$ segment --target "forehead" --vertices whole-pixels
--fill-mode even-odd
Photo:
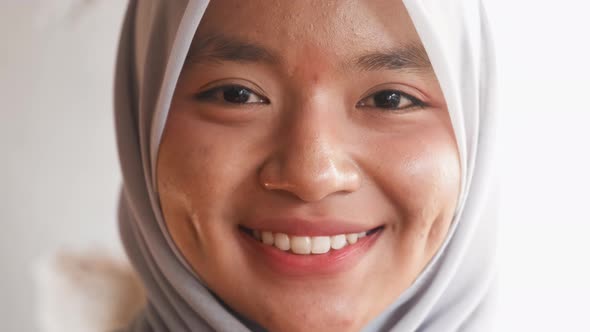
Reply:
[[[228,0],[212,0],[198,28],[196,39],[204,39],[214,35],[226,35],[250,41],[285,53],[318,52],[328,52],[332,55],[344,55],[411,44],[420,44],[420,41],[409,16],[401,0],[272,0],[250,0],[246,1]]]

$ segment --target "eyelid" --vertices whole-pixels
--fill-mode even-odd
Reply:
[[[240,86],[249,90],[255,93],[260,96],[268,99],[266,96],[268,95],[259,85],[251,81],[240,78],[233,78],[229,78],[219,79],[207,83],[199,88],[197,94],[210,90],[218,88],[233,86]]]
[[[372,107],[380,109],[385,111],[389,110],[393,112],[398,112],[410,110],[416,108],[423,108],[428,106],[428,104],[419,98],[403,91],[393,88],[386,88],[379,90],[375,91],[372,93],[367,95],[358,102],[357,103],[357,107]],[[388,108],[384,107],[374,106],[361,105],[361,103],[369,98],[373,97],[377,94],[385,91],[390,91],[395,92],[400,94],[402,98],[406,98],[412,103],[411,105],[393,109],[394,108]]]
[[[425,94],[418,89],[408,85],[400,83],[388,82],[390,83],[384,83],[374,86],[363,93],[361,100],[381,91],[388,90],[398,91],[406,95],[412,96],[412,97],[424,102],[428,99]]]
[[[374,86],[366,91],[359,100],[357,104],[366,99],[380,92],[389,90],[399,92],[402,96],[407,98],[416,104],[405,108],[401,108],[396,110],[402,110],[417,107],[423,108],[431,106],[428,100],[429,99],[423,92],[416,88],[403,83],[393,82],[387,82]]]
[[[228,103],[229,104],[246,106],[244,105],[266,104],[270,104],[269,98],[258,92],[256,90],[242,84],[230,83],[221,84],[220,85],[207,88],[203,91],[198,92],[194,95],[196,99],[205,100],[213,98],[214,95],[227,88],[236,87],[245,89],[249,91],[253,94],[257,96],[257,98],[261,100],[260,102],[244,103],[234,103],[236,104]]]
[[[253,94],[257,96],[257,98],[261,100],[261,102],[253,103],[243,103],[246,104],[256,104],[269,103],[269,99],[261,95],[249,88],[242,85],[234,84],[229,84],[227,85],[223,85],[211,88],[207,90],[200,92],[196,93],[195,96],[198,99],[203,99],[201,100],[209,99],[216,95],[217,93],[222,92],[226,89],[233,88],[237,88],[244,89],[249,91]]]

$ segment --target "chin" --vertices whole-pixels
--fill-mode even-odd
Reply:
[[[288,332],[303,331],[324,331],[329,332],[333,331],[344,332],[358,331],[369,322],[372,317],[367,314],[367,306],[361,304],[358,297],[340,296],[334,298],[330,296],[314,294],[305,294],[301,292],[295,299],[292,297],[278,297],[279,300],[270,302],[263,305],[267,310],[249,314],[245,313],[248,317],[253,317],[255,321],[269,331],[284,331]],[[299,301],[302,294],[306,297],[303,301]]]
[[[271,331],[336,331],[340,332],[359,331],[396,299],[404,285],[392,281],[390,277],[396,269],[393,258],[389,259],[390,264],[385,264],[382,248],[391,246],[387,237],[375,236],[373,244],[369,234],[366,245],[370,247],[361,255],[361,259],[348,266],[337,266],[340,269],[315,271],[305,269],[306,273],[291,271],[291,264],[302,264],[299,262],[283,261],[284,257],[251,256],[238,245],[235,248],[242,251],[228,252],[226,258],[217,261],[229,261],[229,257],[233,257],[231,268],[233,272],[227,272],[231,266],[218,266],[215,274],[205,278],[210,287],[225,303],[241,315]],[[327,258],[318,256],[304,257],[299,256],[286,258],[306,259],[322,259]],[[278,259],[277,264],[287,264],[287,268],[281,265],[275,267],[269,260]],[[237,285],[234,279],[226,276],[240,275],[240,281]],[[272,247],[263,247],[259,250],[274,250]],[[253,246],[259,245],[254,241]],[[378,242],[379,237],[383,243]]]

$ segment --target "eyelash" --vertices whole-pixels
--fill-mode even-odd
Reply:
[[[357,103],[356,107],[370,107],[379,109],[383,111],[397,112],[401,113],[407,111],[417,108],[423,108],[427,106],[427,104],[418,98],[406,93],[399,90],[393,89],[383,89],[371,94],[363,99]],[[397,103],[401,104],[404,99],[408,101],[409,105],[402,107],[384,107],[369,105],[367,106],[366,100],[370,98],[375,98],[381,94],[385,94],[386,93],[395,94],[398,98]]]
[[[383,89],[385,90],[380,90],[364,98],[355,105],[358,107],[370,107],[380,109],[384,111],[399,112],[407,111],[416,108],[423,108],[427,106],[427,104],[416,97],[401,91],[393,89]],[[237,105],[262,104],[270,104],[269,98],[264,97],[250,89],[241,85],[235,84],[231,84],[229,85],[219,86],[200,93],[195,96],[197,100],[218,102],[226,104]],[[377,97],[381,94],[385,94],[389,93],[397,96],[395,103],[399,104],[405,99],[411,104],[404,107],[384,107],[368,105],[367,99]],[[232,102],[223,99],[227,97],[225,94],[231,92],[238,94],[233,97],[243,98],[248,98],[244,101]],[[259,100],[255,102],[247,102],[253,95]],[[239,95],[245,92],[247,96]]]
[[[265,97],[260,96],[260,94],[255,92],[251,89],[245,87],[241,85],[233,84],[229,85],[220,86],[207,90],[196,95],[197,100],[218,102],[226,104],[240,105],[249,104],[270,104],[270,101]],[[227,96],[224,95],[232,90],[232,89],[236,90],[247,91],[251,95],[255,96],[261,101],[255,102],[230,102],[223,99]]]

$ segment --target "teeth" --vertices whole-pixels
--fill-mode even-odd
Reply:
[[[359,235],[355,233],[351,234],[347,234],[346,236],[346,239],[349,244],[355,244],[358,240]]]
[[[311,237],[311,252],[314,254],[322,254],[326,253],[330,250],[331,246],[331,238],[327,236],[320,236],[316,237]]]
[[[269,245],[273,245],[274,241],[274,238],[272,233],[270,232],[262,232],[262,242],[265,244]]]
[[[291,242],[291,250],[296,254],[310,254],[311,252],[311,241],[310,237],[302,236],[293,236],[290,238]]]
[[[289,236],[283,233],[276,233],[274,236],[274,245],[279,249],[285,251],[287,251],[291,248]]]
[[[311,237],[305,236],[290,236],[284,233],[274,233],[266,231],[259,231],[255,230],[251,233],[255,239],[267,245],[273,245],[277,248],[283,251],[290,251],[295,254],[305,255],[314,254],[323,254],[327,253],[331,250],[339,250],[349,245],[355,244],[368,234],[365,232],[328,236],[315,236]]]
[[[331,244],[331,248],[337,250],[341,249],[347,245],[347,240],[345,235],[341,234],[341,235],[332,236],[330,239]]]

